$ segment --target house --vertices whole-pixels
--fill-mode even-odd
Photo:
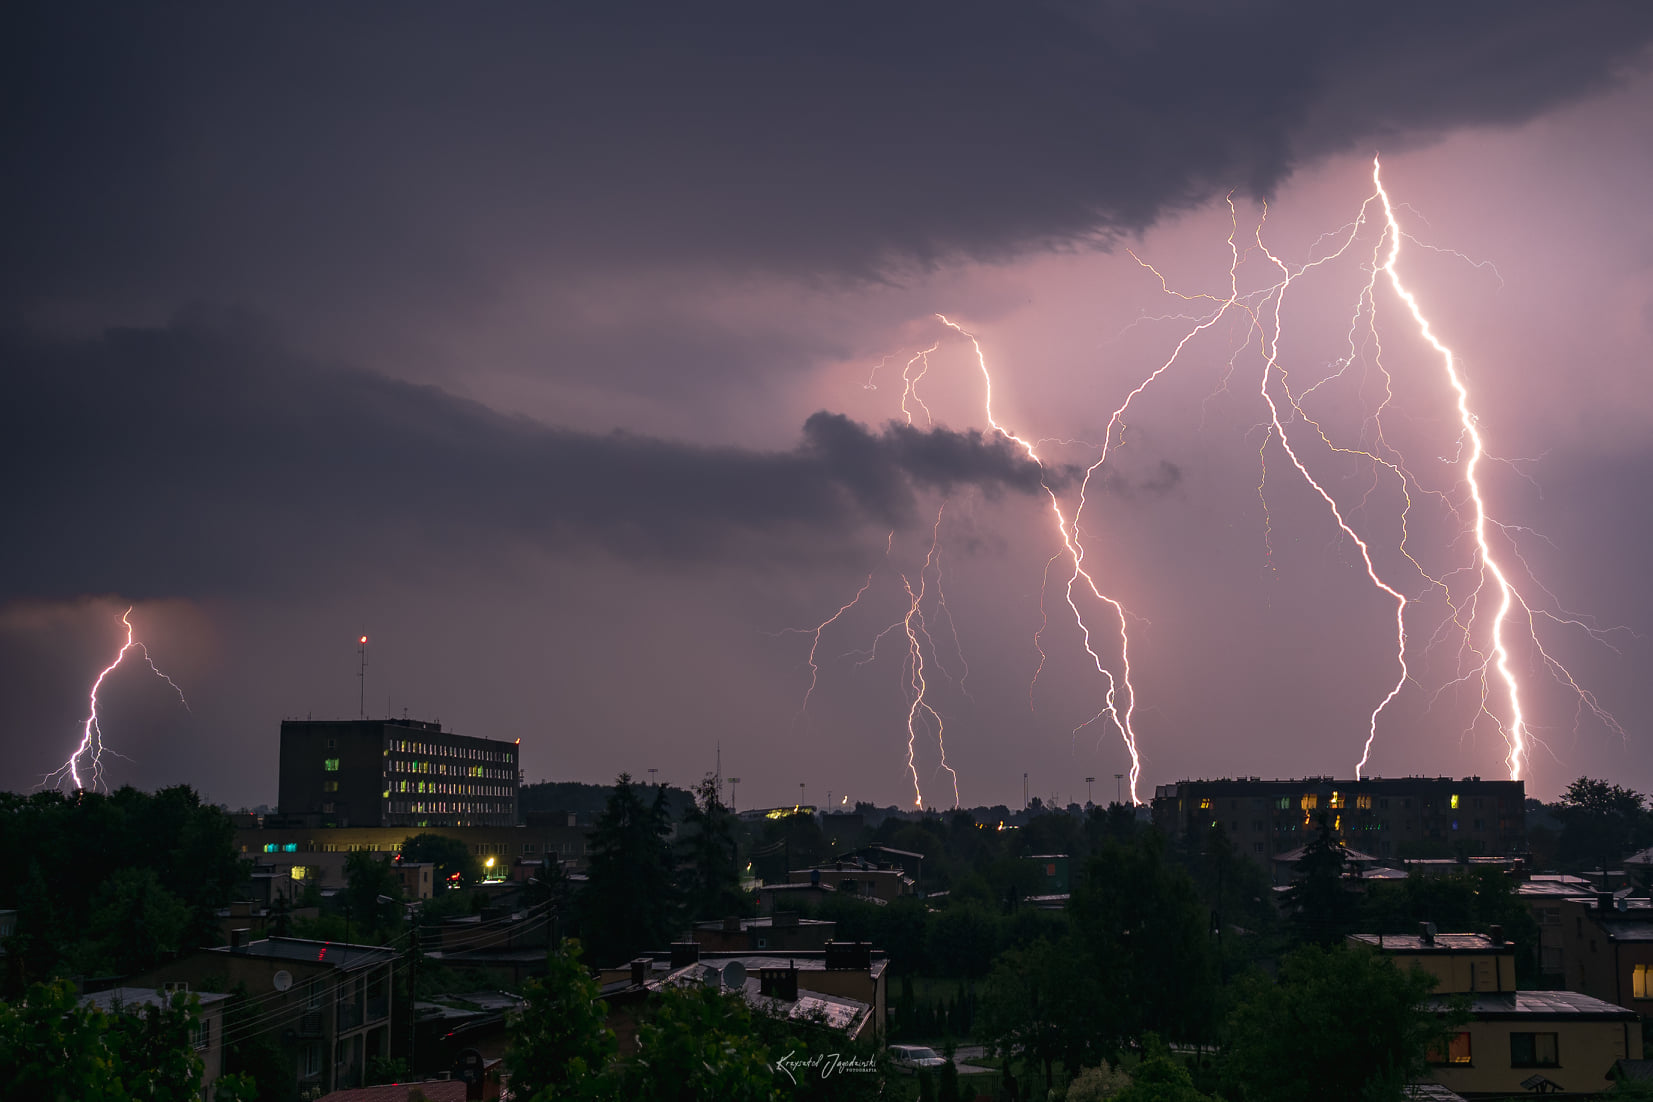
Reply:
[[[797,912],[777,911],[772,915],[753,918],[730,917],[696,923],[690,933],[691,938],[705,951],[742,952],[757,951],[822,950],[835,936],[836,925],[834,921],[801,918]]]
[[[404,965],[402,954],[392,948],[278,937],[250,941],[238,930],[230,945],[194,952],[127,980],[130,986],[160,987],[170,983],[184,983],[195,989],[227,990],[243,984],[249,996],[225,1004],[226,1023],[241,1036],[268,1035],[280,1045],[293,1070],[295,1093],[310,1091],[317,1095],[361,1084],[370,1059],[406,1053],[405,1007],[394,1006],[394,973]]]
[[[604,969],[599,976],[604,998],[612,1007],[610,1022],[621,1042],[621,1050],[635,1043],[636,1019],[649,994],[664,984],[710,983],[714,970],[722,987],[768,1013],[806,1019],[819,1018],[851,1038],[882,1036],[887,1013],[887,957],[864,942],[829,942],[822,950],[787,952],[783,954],[704,952],[693,942],[674,944],[669,951],[635,958],[626,969]]]
[[[1600,891],[1592,899],[1571,898],[1560,901],[1560,933],[1566,987],[1631,1009],[1646,1019],[1653,1014],[1653,906],[1649,900]]]
[[[91,1006],[106,1014],[125,1013],[140,1013],[143,1007],[169,1007],[176,994],[184,993],[197,1004],[197,1018],[192,1045],[203,1064],[199,1096],[205,1102],[211,1102],[217,1081],[223,1073],[224,1009],[231,995],[205,991],[189,991],[187,984],[173,983],[158,988],[122,986],[82,996],[80,1006]]]
[[[1438,934],[1426,923],[1417,935],[1352,934],[1350,941],[1381,951],[1399,966],[1421,968],[1437,980],[1430,1002],[1445,1015],[1460,1000],[1468,1003],[1469,1019],[1429,1055],[1433,1080],[1466,1098],[1510,1096],[1523,1093],[1594,1094],[1608,1090],[1610,1074],[1619,1060],[1642,1058],[1642,1027],[1634,1012],[1590,996],[1570,991],[1520,991],[1515,988],[1515,949],[1495,926],[1491,934]]]
[[[845,857],[828,864],[804,869],[789,870],[788,879],[791,884],[831,887],[839,894],[861,899],[875,899],[887,903],[899,897],[914,894],[915,881],[899,868],[879,865],[865,858]]]

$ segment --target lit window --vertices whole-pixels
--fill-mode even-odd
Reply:
[[[1459,809],[1460,805],[1460,798],[1458,794],[1452,794],[1450,797],[1450,807],[1453,811]]]
[[[1653,993],[1650,993],[1650,966],[1643,964],[1639,964],[1634,967],[1632,979],[1632,998],[1643,999],[1653,998]]]
[[[1369,795],[1359,795],[1356,799],[1356,805],[1357,809],[1371,810],[1373,804],[1373,798]]]
[[[1472,1063],[1471,1054],[1471,1039],[1468,1031],[1459,1031],[1448,1037],[1444,1054],[1438,1043],[1431,1045],[1428,1051],[1427,1058],[1430,1063],[1436,1065],[1468,1065]]]
[[[340,765],[340,758],[328,758],[324,760],[324,771],[331,772],[335,772],[339,771]]]
[[[1334,790],[1331,794],[1328,806],[1332,809],[1340,809],[1344,807],[1345,799],[1343,795],[1339,792]]]
[[[292,880],[299,881],[304,880],[310,875],[310,871],[308,867],[303,865],[293,865],[290,869],[290,875]]]
[[[266,843],[263,848],[263,852],[268,853],[273,853],[278,851],[278,845],[275,843]]]
[[[1307,794],[1302,797],[1300,807],[1305,810],[1310,810],[1318,807],[1318,795],[1314,794]]]
[[[1558,1033],[1510,1033],[1511,1067],[1559,1067],[1558,1052]]]
[[[291,853],[297,852],[297,843],[287,843],[282,846],[282,852]]]
[[[1205,797],[1200,800],[1200,809],[1205,810],[1211,809],[1212,801],[1210,797]]]
[[[324,792],[338,792],[338,780],[328,780],[323,783],[322,788]]]

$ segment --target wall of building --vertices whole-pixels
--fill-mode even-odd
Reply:
[[[1418,952],[1395,951],[1386,953],[1402,971],[1416,966],[1436,978],[1435,995],[1477,992],[1512,992],[1516,990],[1515,961],[1513,952]]]
[[[1608,1075],[1618,1058],[1641,1059],[1642,1043],[1639,1023],[1619,1021],[1569,1021],[1525,1014],[1522,1020],[1473,1021],[1464,1027],[1470,1034],[1472,1064],[1465,1066],[1433,1066],[1430,1073],[1435,1080],[1461,1094],[1489,1094],[1523,1096],[1528,1093],[1520,1083],[1538,1074],[1572,1093],[1602,1092],[1609,1087]],[[1559,1065],[1551,1067],[1530,1066],[1514,1067],[1511,1063],[1511,1034],[1518,1032],[1556,1033]]]
[[[1560,930],[1566,988],[1633,1010],[1644,1017],[1653,1016],[1653,999],[1635,997],[1634,972],[1637,966],[1653,969],[1653,940],[1615,940],[1608,931],[1623,918],[1615,911],[1602,916],[1596,901],[1568,900],[1562,903]],[[1640,911],[1644,923],[1653,923],[1653,911]]]
[[[1396,858],[1434,848],[1455,854],[1505,856],[1525,851],[1525,800],[1523,782],[1441,778],[1393,778],[1350,780],[1307,778],[1296,780],[1227,779],[1182,782],[1158,787],[1152,805],[1154,822],[1170,834],[1200,833],[1220,822],[1239,853],[1262,862],[1306,844],[1317,835],[1319,814],[1325,812],[1336,834],[1347,846],[1380,858]]]

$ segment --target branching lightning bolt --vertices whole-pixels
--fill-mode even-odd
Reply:
[[[1430,704],[1451,686],[1479,682],[1480,704],[1470,728],[1488,718],[1506,742],[1509,777],[1522,778],[1534,737],[1510,639],[1519,633],[1534,659],[1579,701],[1575,721],[1587,713],[1624,738],[1623,727],[1542,643],[1539,622],[1577,629],[1610,647],[1608,632],[1587,617],[1563,611],[1553,593],[1536,580],[1519,543],[1528,530],[1498,521],[1489,512],[1483,460],[1508,463],[1517,476],[1533,482],[1518,460],[1501,459],[1488,452],[1467,381],[1452,350],[1440,339],[1399,269],[1403,241],[1497,274],[1492,265],[1421,241],[1404,229],[1373,158],[1373,192],[1349,223],[1320,235],[1301,264],[1292,268],[1264,243],[1265,206],[1251,245],[1239,247],[1238,214],[1230,196],[1229,283],[1225,296],[1176,292],[1150,263],[1131,254],[1169,296],[1207,304],[1207,312],[1144,315],[1131,325],[1178,320],[1190,323],[1162,361],[1140,378],[1110,414],[1099,444],[1055,437],[1028,438],[1006,428],[995,415],[993,375],[979,337],[942,313],[934,317],[970,344],[983,387],[981,411],[988,427],[1039,466],[1058,547],[1045,562],[1040,626],[1032,638],[1040,659],[1029,686],[1030,705],[1047,657],[1043,638],[1051,625],[1044,601],[1058,561],[1064,563],[1063,595],[1087,656],[1106,686],[1101,708],[1072,733],[1105,719],[1130,755],[1130,797],[1136,804],[1141,770],[1130,630],[1134,615],[1099,582],[1089,532],[1096,527],[1106,463],[1125,442],[1126,417],[1138,398],[1181,361],[1192,343],[1230,316],[1232,344],[1216,390],[1202,404],[1201,426],[1211,397],[1227,393],[1245,347],[1253,347],[1260,365],[1255,392],[1267,413],[1259,425],[1260,496],[1268,569],[1275,570],[1268,459],[1274,440],[1302,482],[1325,505],[1337,535],[1357,549],[1368,583],[1392,606],[1394,677],[1368,716],[1355,776],[1367,770],[1387,710],[1415,679],[1408,623],[1418,603],[1438,591],[1447,609],[1423,653],[1454,632],[1460,640],[1456,676],[1429,696]],[[1398,298],[1421,340],[1433,350],[1455,399],[1456,451],[1440,460],[1459,469],[1457,490],[1425,486],[1385,434],[1384,417],[1395,403],[1397,382],[1386,363],[1378,323],[1381,286]],[[1368,234],[1375,235],[1363,285],[1350,312],[1346,352],[1295,387],[1286,362],[1286,295],[1303,276],[1348,254]],[[936,515],[929,552],[914,580],[897,573],[908,602],[904,614],[877,634],[855,665],[874,661],[880,641],[899,630],[908,642],[902,666],[907,703],[907,762],[917,806],[923,803],[917,757],[920,729],[931,725],[958,802],[958,778],[946,761],[942,717],[929,701],[930,670],[947,676],[924,618],[930,570],[936,570],[934,609],[948,616],[954,649],[964,658],[940,582],[940,532],[945,500]],[[1445,546],[1456,558],[1465,547],[1470,559],[1432,570],[1413,548],[1413,511],[1420,501],[1433,501],[1462,533]],[[1309,407],[1346,388],[1360,402],[1378,385],[1381,391],[1349,441],[1341,444]],[[1376,497],[1391,480],[1399,495],[1397,562],[1381,569],[1369,529]],[[1085,470],[1069,517],[1058,491],[1062,482],[1039,450],[1050,444],[1088,447],[1096,458]],[[1365,491],[1346,503],[1326,477],[1315,475],[1304,447],[1316,438],[1330,454],[1358,462]],[[919,414],[933,426],[931,409],[918,394],[940,341],[906,359],[899,410],[910,426]],[[818,683],[821,634],[859,603],[874,581],[871,571],[851,599],[813,629],[788,629],[812,635],[805,708]],[[1089,617],[1095,601],[1118,626],[1118,669],[1111,669]],[[1240,269],[1255,254],[1276,272],[1261,286],[1242,291]],[[1512,563],[1549,605],[1542,608],[1521,595]],[[1454,592],[1472,578],[1467,596]]]
[[[137,649],[151,671],[171,687],[187,711],[189,706],[180,687],[166,674],[156,667],[145,645],[135,639],[130,607],[121,615],[121,623],[126,627],[126,638],[113,660],[98,674],[89,691],[89,712],[83,723],[80,742],[62,766],[43,778],[43,785],[49,784],[61,788],[67,781],[75,791],[89,788],[94,790],[104,788],[102,756],[105,749],[100,724],[98,694],[105,680],[122,662],[130,651]],[[82,778],[81,767],[83,763],[87,766],[87,778]]]

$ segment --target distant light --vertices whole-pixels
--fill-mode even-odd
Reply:
[[[362,635],[359,639],[359,644],[365,645],[368,641],[368,637],[366,635]]]
[[[486,868],[493,868],[495,864],[495,857],[489,856],[484,863]]]
[[[519,736],[515,741],[515,744],[520,745],[521,739]]]

